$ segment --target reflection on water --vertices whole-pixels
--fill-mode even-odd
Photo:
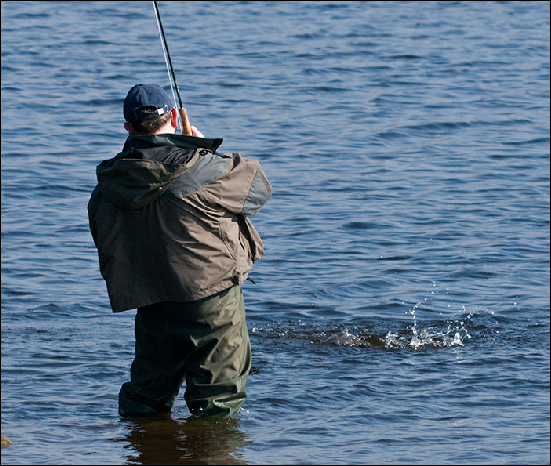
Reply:
[[[251,443],[246,434],[237,428],[237,420],[202,420],[194,418],[178,419],[157,416],[153,417],[133,418],[128,421],[120,421],[128,424],[128,433],[121,438],[114,439],[115,442],[124,442],[129,444],[124,447],[128,451],[127,464],[141,464],[145,465],[162,464],[246,464],[238,451]]]

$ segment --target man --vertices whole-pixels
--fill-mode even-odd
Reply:
[[[121,153],[97,166],[98,184],[92,194],[88,207],[90,228],[99,256],[100,271],[106,283],[113,312],[137,309],[135,321],[135,358],[131,367],[131,380],[123,385],[119,394],[119,413],[124,416],[148,415],[169,412],[185,379],[186,383],[185,399],[192,415],[228,418],[238,412],[246,397],[245,387],[251,363],[251,354],[241,284],[247,278],[253,262],[263,256],[262,240],[247,217],[255,214],[272,194],[271,186],[257,161],[245,158],[236,153],[217,154],[222,139],[207,139],[193,126],[193,136],[176,135],[178,113],[160,86],[138,84],[130,90],[124,102],[125,129],[130,133]]]

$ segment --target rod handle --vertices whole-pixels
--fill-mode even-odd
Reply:
[[[187,118],[187,113],[185,108],[180,108],[179,111],[181,117],[183,130],[182,129],[182,133],[185,135],[192,135],[192,132],[188,117]]]

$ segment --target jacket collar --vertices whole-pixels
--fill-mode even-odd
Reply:
[[[128,137],[124,145],[123,151],[127,151],[132,147],[138,149],[144,149],[161,146],[174,146],[182,148],[191,149],[204,148],[209,150],[215,152],[222,143],[224,139],[220,138],[201,138],[193,136],[170,134],[163,134],[159,135],[136,135]]]

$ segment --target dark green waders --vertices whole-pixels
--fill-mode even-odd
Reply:
[[[245,316],[244,302],[241,287],[238,285],[207,298],[192,302],[166,302],[140,308],[136,314],[135,327],[136,344],[134,361],[131,367],[131,381],[122,385],[119,395],[119,413],[123,416],[140,416],[169,412],[185,379],[186,387],[184,397],[192,414],[203,417],[229,418],[238,412],[246,397],[245,387],[251,365],[251,350]]]

